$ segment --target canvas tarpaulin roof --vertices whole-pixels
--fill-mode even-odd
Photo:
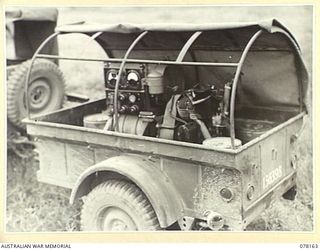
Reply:
[[[132,42],[136,39],[139,34],[145,31],[149,32],[135,47],[129,58],[135,59],[164,60],[175,61],[184,45],[193,33],[197,31],[203,32],[190,48],[184,61],[234,63],[238,62],[245,47],[252,36],[259,30],[265,31],[254,43],[245,61],[242,71],[241,81],[238,86],[237,97],[237,103],[246,106],[265,106],[284,107],[298,109],[300,100],[299,93],[302,89],[302,95],[306,95],[308,82],[306,69],[302,60],[297,42],[287,29],[276,20],[271,19],[255,23],[217,23],[195,24],[162,23],[146,24],[92,24],[70,25],[57,27],[56,31],[63,33],[85,33],[91,36],[97,32],[104,32],[95,39],[104,49],[109,57],[122,58]],[[232,81],[236,68],[226,67],[183,66],[186,79],[187,86],[191,87],[197,83],[214,84],[221,87],[228,81]]]
[[[12,7],[6,9],[6,22],[25,21],[49,21],[56,22],[58,17],[58,10],[55,8],[43,8],[35,7],[37,8],[27,7],[20,8],[18,7]]]
[[[54,32],[58,16],[58,12],[56,8],[45,8],[15,7],[6,9],[6,43],[7,51],[6,55],[8,60],[17,61],[22,61],[31,58],[41,43],[47,37]],[[49,54],[57,54],[57,41],[55,40],[50,43],[43,51]]]

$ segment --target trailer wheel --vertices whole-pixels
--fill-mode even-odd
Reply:
[[[33,65],[30,77],[30,83],[28,89],[29,110],[32,115],[53,111],[61,107],[64,100],[65,92],[65,83],[63,75],[61,71],[55,63],[45,59],[36,59]],[[20,121],[27,116],[27,113],[25,103],[25,89],[24,89],[27,73],[30,66],[31,60],[29,60],[16,67],[10,74],[7,83],[7,115],[9,120],[16,126],[21,129],[25,129],[25,125]]]
[[[82,230],[87,231],[147,231],[160,230],[158,219],[150,202],[141,190],[135,185],[126,181],[114,180],[110,180],[103,183],[94,188],[87,196],[84,201],[81,216],[81,222]]]

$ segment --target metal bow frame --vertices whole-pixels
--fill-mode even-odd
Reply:
[[[235,103],[237,86],[239,81],[240,75],[244,62],[251,47],[255,41],[261,34],[264,30],[260,29],[251,37],[242,53],[238,63],[224,63],[202,62],[184,62],[183,60],[186,54],[192,45],[202,33],[202,31],[197,31],[191,35],[181,50],[176,60],[174,61],[150,60],[132,59],[128,58],[130,54],[138,42],[142,40],[144,36],[148,34],[147,30],[138,35],[136,39],[130,45],[123,58],[115,58],[99,59],[85,58],[65,57],[54,55],[40,54],[41,50],[54,38],[60,34],[70,34],[57,32],[48,37],[39,47],[36,51],[31,60],[30,67],[27,73],[25,88],[25,99],[28,118],[30,119],[29,103],[27,99],[28,87],[30,80],[31,70],[35,60],[37,58],[57,59],[64,60],[87,61],[115,62],[120,63],[119,75],[121,75],[126,63],[141,63],[152,64],[173,65],[196,66],[223,67],[232,67],[236,68],[235,76],[233,80],[230,102],[230,135],[232,148],[235,149]],[[118,115],[118,101],[120,77],[118,77],[115,85],[114,106],[114,127],[116,132],[119,132]],[[104,32],[97,32],[90,37],[93,41]]]

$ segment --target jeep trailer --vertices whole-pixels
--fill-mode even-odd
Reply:
[[[34,54],[28,76],[32,70],[32,63],[39,58],[62,60],[101,61],[104,66],[104,81],[106,97],[41,115],[26,117],[27,132],[35,140],[39,153],[40,168],[37,175],[39,181],[72,189],[70,202],[83,197],[81,224],[83,231],[152,230],[162,230],[177,224],[181,230],[242,230],[275,200],[281,198],[294,199],[298,164],[297,139],[303,127],[303,119],[307,111],[304,101],[308,85],[308,76],[297,42],[285,27],[274,19],[257,23],[162,24],[79,24],[57,27],[56,32],[46,39]],[[72,33],[87,34],[102,47],[107,55],[105,59],[58,56],[40,53],[44,46],[57,36]],[[26,80],[25,91],[29,90]]]

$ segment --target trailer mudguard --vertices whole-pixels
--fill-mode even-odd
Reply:
[[[128,155],[115,156],[90,167],[79,176],[71,193],[70,201],[71,205],[75,199],[83,196],[89,193],[91,189],[90,186],[95,176],[102,174],[106,179],[113,178],[115,174],[128,179],[136,184],[146,195],[153,207],[158,218],[161,227],[165,228],[171,225],[183,216],[183,200],[171,182],[163,171],[161,171],[159,166],[160,160],[154,158],[128,154]]]

